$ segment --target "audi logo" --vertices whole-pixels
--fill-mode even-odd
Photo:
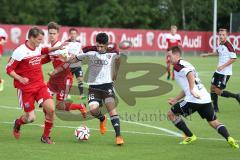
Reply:
[[[92,64],[99,65],[108,65],[108,61],[104,60],[90,60],[91,65]]]
[[[240,51],[240,35],[230,35],[229,34],[228,39],[232,44],[235,49],[236,50]],[[213,36],[211,36],[209,40],[209,45],[212,49],[213,47]],[[217,41],[219,44],[219,36],[217,36]]]

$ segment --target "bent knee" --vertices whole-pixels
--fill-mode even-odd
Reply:
[[[168,111],[167,116],[170,120],[174,120],[175,115],[174,114],[172,111]]]
[[[27,115],[26,121],[27,123],[31,123],[35,121],[36,121],[36,116],[34,115],[29,115],[28,117]]]

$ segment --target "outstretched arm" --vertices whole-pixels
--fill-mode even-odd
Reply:
[[[56,68],[52,71],[48,73],[49,76],[53,76],[67,69],[70,65],[69,63],[64,63],[63,65]]]
[[[206,57],[211,56],[215,56],[219,55],[215,52],[208,52],[210,53],[205,53],[199,55],[202,57]]]
[[[218,67],[217,70],[220,71],[222,70],[236,61],[236,58],[233,58],[229,59],[226,63],[221,66]]]

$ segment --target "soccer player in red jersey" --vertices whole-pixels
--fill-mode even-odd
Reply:
[[[3,46],[6,44],[7,40],[7,35],[4,29],[0,28],[0,60],[1,62],[1,58],[3,54],[4,50],[3,51]],[[1,74],[0,77],[0,91],[3,91],[4,86],[2,85],[4,85],[4,81],[1,77]]]
[[[169,80],[171,76],[171,62],[170,58],[171,60],[169,53],[170,48],[172,48],[174,46],[181,46],[181,37],[178,33],[177,35],[177,26],[173,25],[171,27],[171,31],[169,32],[172,32],[168,34],[166,38],[167,46],[168,46],[167,51],[166,59],[167,69],[168,74],[167,79]],[[172,70],[172,80],[174,80],[174,70]]]
[[[56,108],[59,110],[63,110],[67,111],[74,110],[79,110],[84,118],[85,118],[87,112],[84,104],[76,104],[69,102],[66,101],[71,88],[73,83],[73,76],[71,72],[70,67],[59,74],[57,74],[53,76],[51,76],[48,82],[48,86],[51,91],[51,92],[56,93]],[[62,44],[58,39],[59,34],[59,30],[60,28],[58,24],[54,22],[50,22],[48,25],[48,30],[49,40],[51,47],[56,47],[61,45]],[[50,52],[47,57],[47,61],[45,56],[44,60],[45,58],[44,63],[51,61],[52,61],[53,67],[56,68],[61,66],[66,62],[64,62],[59,59],[59,55],[62,55],[63,51],[59,50],[56,50],[58,51]]]
[[[48,144],[55,144],[49,137],[53,125],[55,109],[54,108],[54,103],[52,97],[48,88],[44,82],[44,79],[42,69],[42,65],[41,58],[42,54],[46,54],[50,51],[56,50],[62,47],[50,48],[42,48],[40,45],[43,39],[44,33],[42,30],[37,27],[32,27],[28,33],[28,40],[25,41],[25,43],[16,48],[13,53],[6,67],[6,71],[8,75],[14,78],[14,86],[17,90],[19,102],[25,113],[22,116],[15,120],[13,131],[13,134],[17,140],[20,138],[20,130],[21,126],[25,124],[34,122],[36,118],[35,111],[34,112],[35,107],[34,105],[35,101],[42,106],[45,111],[45,124],[44,131],[41,138],[41,142]]]

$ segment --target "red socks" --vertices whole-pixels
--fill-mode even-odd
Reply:
[[[66,108],[65,109],[66,111],[75,110],[80,110],[84,108],[85,107],[81,104],[77,104],[71,103],[66,102],[65,104]]]
[[[18,126],[20,126],[27,123],[25,121],[22,115],[18,120],[17,118],[17,122],[16,122]]]
[[[45,125],[44,130],[43,137],[48,138],[50,133],[53,126],[53,123],[51,122],[45,121]]]

